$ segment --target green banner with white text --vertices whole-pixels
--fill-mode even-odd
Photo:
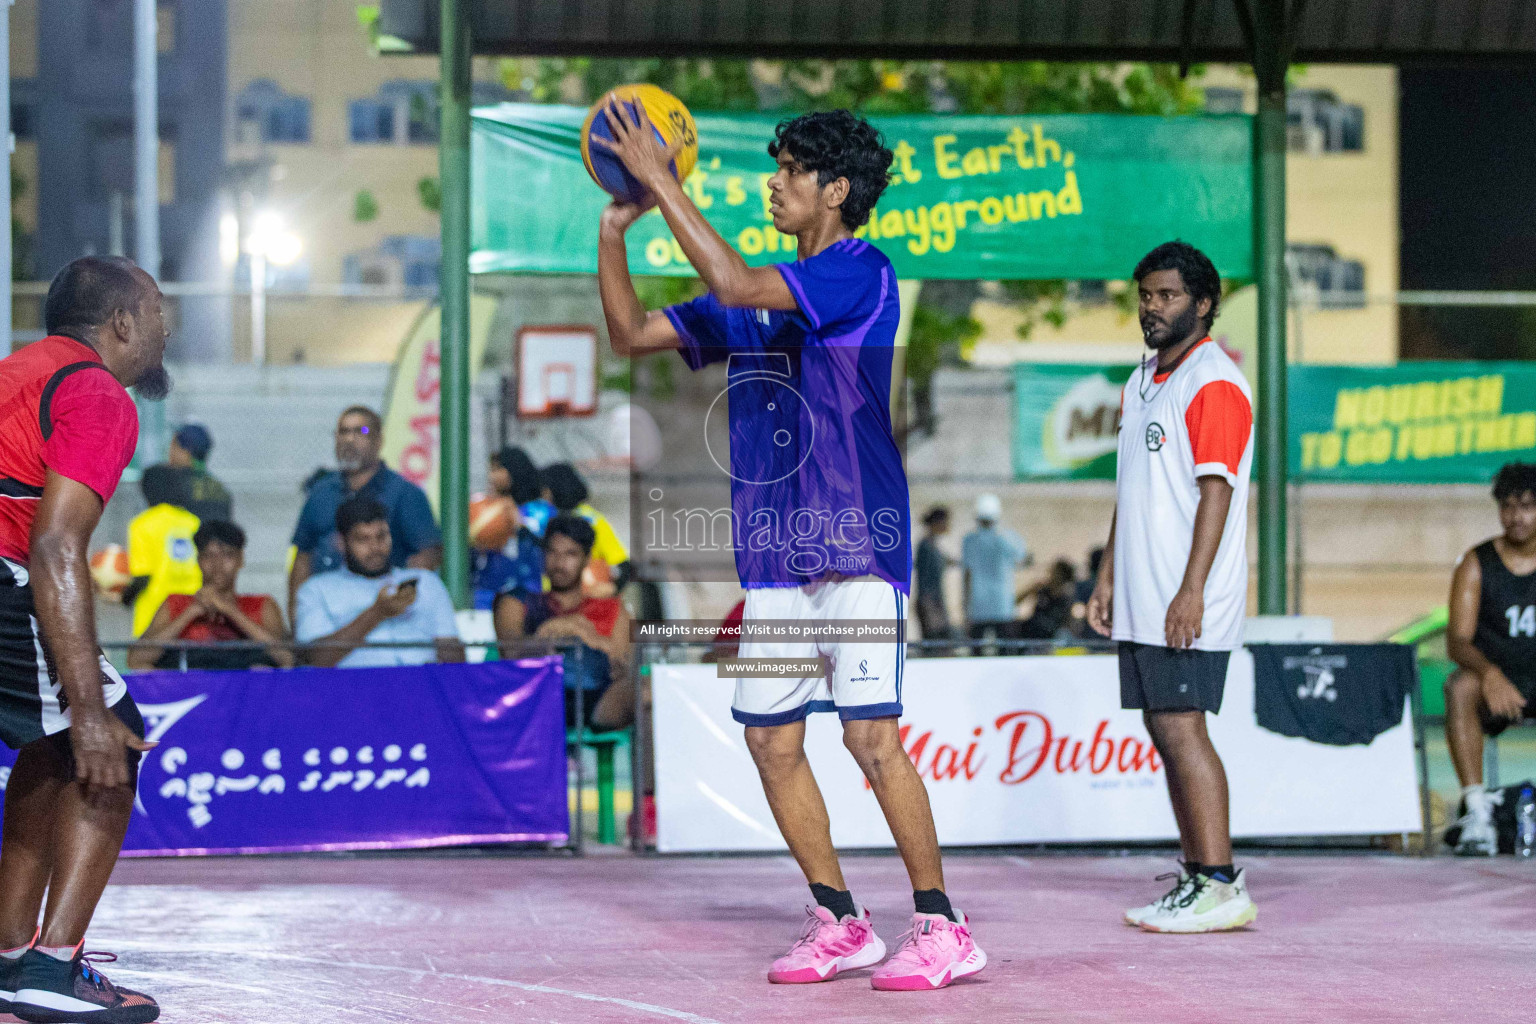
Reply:
[[[891,257],[899,277],[911,279],[1126,279],[1142,254],[1177,236],[1203,248],[1227,278],[1251,278],[1251,135],[1247,116],[1160,117],[1115,115],[994,116],[908,115],[870,118],[895,153],[892,184],[860,233]],[[474,111],[472,151],[472,272],[595,273],[598,219],[607,197],[585,173],[578,143],[585,110],[563,105],[503,104]],[[753,266],[793,259],[794,239],[776,233],[768,214],[766,180],[775,168],[765,149],[782,115],[696,113],[700,144],[698,167],[684,186],[714,226]],[[693,273],[658,212],[644,216],[630,231],[629,264],[636,274],[689,275]]]
[[[1536,364],[1509,362],[1413,362],[1383,367],[1299,365],[1288,368],[1289,460],[1291,479],[1306,482],[1392,483],[1488,483],[1500,466],[1509,461],[1536,461]],[[1021,363],[1014,366],[1014,411],[1012,457],[1015,479],[1113,479],[1120,389],[1135,367]]]

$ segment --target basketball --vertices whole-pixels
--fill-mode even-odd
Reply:
[[[111,544],[91,555],[89,562],[89,569],[94,585],[101,596],[114,600],[119,600],[132,578],[127,554],[121,545]]]
[[[469,535],[472,546],[478,549],[492,551],[502,549],[514,535],[520,523],[520,518],[515,504],[509,498],[498,495],[478,495],[471,499]]]
[[[611,98],[624,105],[637,120],[643,107],[662,146],[667,148],[680,138],[684,144],[672,163],[673,174],[681,183],[692,173],[697,160],[697,130],[690,112],[675,96],[652,84],[622,85],[604,94],[590,109],[582,127],[581,152],[587,171],[599,186],[624,203],[641,203],[647,198],[647,191],[626,169],[618,158],[602,146],[592,144],[592,137],[611,141],[612,130],[603,112]]]

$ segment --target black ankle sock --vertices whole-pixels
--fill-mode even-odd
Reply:
[[[857,914],[850,892],[845,890],[841,891],[821,883],[810,883],[809,887],[818,905],[827,909],[837,920]]]
[[[1192,877],[1201,873],[1201,864],[1197,861],[1185,861],[1180,863],[1187,874]]]
[[[1199,873],[1224,883],[1229,883],[1235,880],[1236,873],[1233,864],[1223,865],[1200,865],[1198,869]]]
[[[954,922],[959,921],[945,892],[939,889],[914,890],[914,904],[916,913],[941,915]]]

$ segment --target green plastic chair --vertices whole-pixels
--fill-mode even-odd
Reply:
[[[617,748],[622,744],[628,744],[630,740],[629,730],[598,732],[583,730],[568,730],[567,737],[568,748],[591,747],[596,751],[598,803],[598,842],[605,844],[614,844],[617,838],[615,803],[616,774],[615,769]]]

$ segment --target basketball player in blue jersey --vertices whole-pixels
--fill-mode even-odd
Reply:
[[[767,151],[779,167],[767,182],[773,227],[798,242],[795,262],[753,269],[714,229],[670,173],[671,158],[640,111],[609,103],[613,152],[651,195],[648,206],[614,202],[603,213],[599,247],[599,284],[612,348],[623,357],[677,349],[690,369],[727,362],[735,557],[746,599],[744,625],[756,620],[794,620],[812,625],[851,620],[890,622],[893,641],[742,642],[741,658],[823,658],[828,672],[805,678],[743,678],[732,701],[777,824],[817,900],[803,936],[768,972],[772,983],[814,983],[882,961],[886,948],[850,894],[831,840],[829,814],[804,752],[805,718],[812,711],[836,711],[842,722],[845,744],[863,771],[884,813],[915,890],[912,929],[871,978],[876,989],[934,989],[983,969],[987,958],[971,937],[969,923],[945,895],[940,852],[926,790],[898,737],[904,629],[911,567],[909,495],[889,408],[899,300],[893,267],[880,251],[854,236],[887,186],[892,154],[869,123],[845,111],[811,113],[779,124]],[[659,207],[679,245],[710,290],[707,296],[658,312],[647,312],[636,294],[627,266],[625,232],[652,204]]]

